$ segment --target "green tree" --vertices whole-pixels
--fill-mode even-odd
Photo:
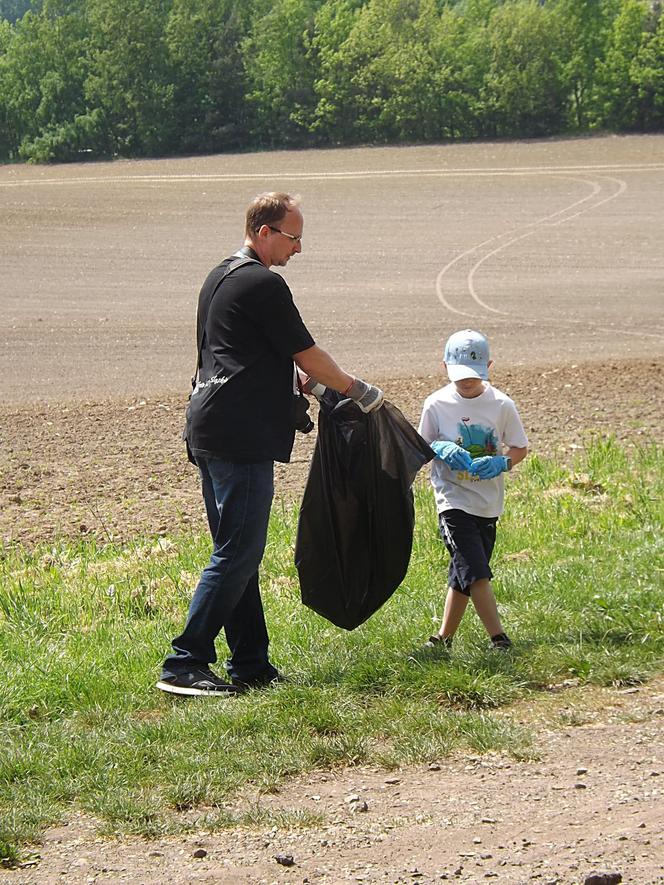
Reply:
[[[352,29],[334,59],[334,69],[341,74],[343,88],[336,102],[347,104],[351,112],[353,140],[380,142],[421,137],[421,116],[420,97],[416,90],[422,86],[422,70],[432,68],[427,45],[418,32],[420,0],[370,0],[355,16]],[[415,94],[415,106],[407,106]],[[426,93],[421,99],[426,102]]]
[[[473,138],[484,134],[486,128],[482,89],[490,68],[491,60],[490,42],[488,35],[492,5],[484,0],[474,0],[457,9],[445,9],[442,14],[440,25],[433,52],[440,84],[438,99],[443,109],[443,134],[451,138]]]
[[[265,1],[256,4],[252,28],[242,46],[244,68],[249,86],[247,98],[255,112],[256,118],[253,134],[260,146],[297,146],[309,143],[308,133],[316,102],[314,83],[316,76],[316,63],[312,48],[315,18],[323,0],[275,0],[272,4]]]
[[[87,13],[90,31],[89,72],[85,85],[85,95],[89,109],[89,119],[94,122],[97,132],[99,150],[111,155],[134,156],[153,155],[172,151],[177,142],[176,126],[173,110],[175,88],[172,79],[172,71],[165,39],[165,31],[172,0],[87,0]]]
[[[22,158],[31,160],[70,159],[77,153],[79,146],[68,131],[70,122],[85,111],[83,88],[86,72],[86,34],[81,2],[66,0],[46,0],[38,13],[29,12],[15,25],[1,60],[0,73],[3,113],[13,143],[6,153],[18,153]]]
[[[567,116],[566,90],[560,63],[562,36],[557,20],[548,9],[535,0],[511,0],[496,10],[489,23],[488,39],[492,63],[485,79],[482,95],[488,126],[487,134],[501,136],[534,136],[561,131],[565,127]]]
[[[643,130],[661,130],[664,126],[664,15],[660,6],[654,9],[651,16],[647,35],[630,68],[630,77],[639,94],[639,128]]]
[[[315,84],[317,103],[314,128],[330,137],[352,141],[383,141],[428,140],[441,136],[435,100],[441,93],[439,72],[431,52],[440,21],[437,3],[431,0],[372,0],[364,6],[337,0],[326,3],[316,20],[317,32],[314,44],[319,54],[320,74]]]
[[[362,3],[357,0],[327,0],[316,14],[311,50],[317,56],[317,74],[313,86],[316,102],[309,129],[316,134],[322,143],[347,143],[355,137],[356,110],[352,99],[353,89],[350,83],[349,70],[345,67],[344,48],[354,27],[356,15]]]
[[[598,125],[620,130],[637,128],[641,115],[641,100],[638,84],[633,77],[637,57],[642,54],[648,35],[646,28],[648,20],[648,0],[624,0],[621,10],[615,19],[608,40],[606,52],[598,67],[595,97],[596,116],[595,120]]]
[[[142,156],[181,152],[373,142],[436,141],[449,138],[533,136],[603,126],[619,130],[653,130],[664,125],[664,25],[659,0],[254,0],[32,0],[0,0],[0,159],[69,160],[83,156]]]
[[[8,105],[5,84],[8,75],[7,56],[13,35],[13,30],[8,20],[0,20],[0,160],[10,158],[18,140],[13,124],[13,120]]]
[[[245,99],[246,83],[240,46],[249,29],[252,9],[250,2],[241,4],[234,0],[174,0],[166,30],[166,43],[172,64],[175,88],[173,104],[181,148],[188,151],[213,151],[240,147],[248,143],[251,118]]]
[[[384,28],[382,52],[372,67],[384,94],[378,123],[390,139],[427,141],[459,137],[471,137],[479,133],[478,109],[478,95],[489,58],[483,47],[485,28],[481,6],[462,13],[449,7],[440,11],[435,0],[423,0],[407,3],[396,1]],[[380,15],[380,4],[374,0],[375,11]]]
[[[425,141],[443,137],[446,133],[442,127],[442,120],[445,116],[446,70],[433,53],[437,35],[440,25],[440,17],[435,0],[389,0],[383,4],[372,0],[363,19],[364,34],[370,40],[372,31],[377,38],[373,46],[373,57],[363,72],[357,75],[356,80],[368,100],[368,123],[380,133],[381,140],[408,140]]]
[[[598,62],[604,57],[608,37],[622,0],[554,0],[551,11],[557,27],[563,33],[560,48],[561,73],[569,93],[569,124],[573,127],[582,130],[587,127]]]
[[[427,141],[448,138],[470,138],[484,133],[485,125],[481,92],[491,61],[487,27],[496,8],[495,0],[463,0],[459,4],[443,3],[438,0],[371,0],[362,7],[343,0],[327,1],[318,17],[316,42],[319,52],[321,73],[316,85],[318,100],[315,124],[326,137],[346,141]]]
[[[0,18],[13,23],[17,21],[30,9],[36,12],[40,5],[40,2],[31,2],[31,0],[0,0]]]

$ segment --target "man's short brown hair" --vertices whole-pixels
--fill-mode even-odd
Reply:
[[[282,220],[288,211],[291,211],[299,205],[299,196],[280,192],[269,192],[257,195],[247,209],[245,233],[250,236],[258,232],[262,225],[272,225]]]

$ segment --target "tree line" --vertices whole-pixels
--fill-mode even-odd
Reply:
[[[453,139],[528,137],[606,129],[614,131],[655,131],[664,125],[664,17],[661,3],[650,0],[37,0],[0,0],[0,160],[67,161],[89,158],[137,157],[252,149],[388,143],[438,142]]]

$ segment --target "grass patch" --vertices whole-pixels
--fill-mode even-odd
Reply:
[[[507,514],[501,521],[495,560],[495,589],[515,650],[501,654],[489,652],[480,624],[469,609],[450,660],[417,651],[441,616],[447,556],[438,536],[431,492],[424,480],[416,486],[417,525],[410,570],[398,594],[365,625],[347,634],[301,606],[292,553],[298,512],[275,506],[263,571],[263,588],[275,662],[294,680],[288,686],[231,700],[169,698],[153,689],[161,659],[182,624],[193,586],[209,551],[207,536],[153,540],[120,547],[84,541],[28,551],[17,548],[0,549],[0,662],[5,679],[0,702],[0,858],[15,863],[22,845],[75,808],[97,817],[108,834],[138,833],[153,836],[191,829],[260,824],[266,814],[260,807],[240,820],[229,804],[239,788],[249,783],[267,791],[291,774],[317,768],[371,763],[391,767],[438,758],[456,749],[506,752],[518,757],[535,756],[530,730],[509,716],[508,704],[571,679],[576,684],[634,684],[661,670],[664,658],[664,592],[662,578],[662,485],[664,449],[623,450],[613,441],[595,440],[572,469],[532,456],[509,482]],[[297,812],[288,817],[288,826],[298,825]]]

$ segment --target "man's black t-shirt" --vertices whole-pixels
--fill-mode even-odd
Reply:
[[[303,323],[285,280],[256,260],[234,270],[218,285],[220,273],[233,259],[227,259],[210,273],[200,292],[198,307],[198,342],[202,341],[201,364],[198,382],[189,402],[187,440],[193,454],[236,461],[274,460],[289,462],[294,439],[293,410],[293,354],[313,346],[315,342]]]

